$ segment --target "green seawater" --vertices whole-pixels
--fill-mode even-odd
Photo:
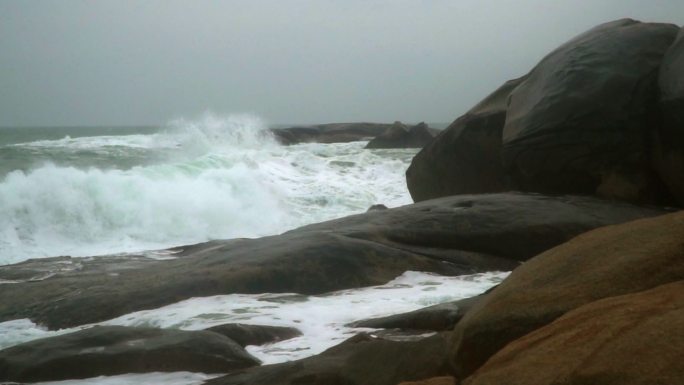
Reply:
[[[165,154],[143,148],[133,148],[123,145],[115,146],[70,146],[69,141],[78,142],[79,138],[118,137],[159,133],[164,128],[147,126],[129,127],[121,127],[101,126],[99,127],[0,127],[0,179],[10,172],[18,170],[25,172],[45,164],[50,163],[61,166],[81,168],[92,167],[107,169],[115,168],[127,169],[137,165],[150,164],[161,160]],[[54,145],[54,141],[62,141],[64,145]],[[41,142],[47,144],[51,140],[53,145],[42,145]]]

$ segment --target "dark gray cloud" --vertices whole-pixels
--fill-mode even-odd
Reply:
[[[0,125],[26,125],[157,124],[179,116],[191,117],[209,109],[217,113],[253,112],[272,122],[299,123],[366,120],[371,121],[450,121],[505,80],[525,73],[549,50],[595,24],[623,17],[684,24],[684,0],[314,0],[176,1],[172,0],[50,1],[0,1]]]

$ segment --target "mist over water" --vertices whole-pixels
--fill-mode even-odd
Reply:
[[[337,144],[303,144],[285,147],[277,144],[259,118],[247,115],[219,116],[208,114],[197,120],[177,120],[160,129],[141,128],[118,135],[111,129],[102,130],[102,135],[50,137],[44,140],[27,129],[26,142],[15,132],[10,141],[0,135],[0,158],[7,160],[0,176],[0,264],[14,263],[27,259],[62,255],[83,256],[143,251],[224,238],[255,237],[279,233],[306,224],[362,212],[375,202],[395,206],[410,203],[403,174],[416,150],[364,150],[365,142]]]

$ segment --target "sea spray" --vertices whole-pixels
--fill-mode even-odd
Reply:
[[[64,255],[81,256],[143,251],[224,238],[255,237],[279,233],[298,226],[361,212],[374,203],[383,203],[393,206],[410,203],[403,174],[415,150],[363,150],[365,143],[277,145],[260,119],[247,115],[231,115],[223,117],[208,114],[197,120],[175,120],[163,129],[123,135],[95,135],[16,143],[0,147],[0,151],[10,149],[30,154],[31,158],[46,160],[10,172],[0,178],[0,264],[14,263],[30,258]]]

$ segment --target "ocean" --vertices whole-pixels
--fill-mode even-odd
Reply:
[[[306,143],[289,146],[279,146],[260,118],[247,115],[207,116],[194,120],[180,120],[158,127],[0,128],[0,265],[53,256],[92,256],[134,253],[156,258],[173,257],[157,250],[216,239],[273,235],[307,224],[364,212],[378,202],[393,207],[411,203],[403,175],[417,149],[365,150],[366,141],[331,144]],[[255,295],[235,294],[190,299],[156,309],[140,311],[99,323],[106,325],[147,326],[196,330],[231,322],[294,327],[303,331],[301,337],[262,346],[250,346],[246,349],[265,364],[301,359],[321,352],[360,332],[369,330],[349,327],[348,323],[360,319],[390,315],[479,294],[503,280],[508,273],[495,272],[457,277],[446,277],[410,271],[383,285],[312,296],[266,293]],[[49,383],[55,385],[167,384],[184,385],[199,384],[215,375],[180,372],[133,374]],[[76,328],[50,331],[25,318],[0,323],[0,349],[93,326],[85,324]]]
[[[207,115],[198,120],[178,120],[160,127],[0,128],[0,264],[16,263],[31,258],[58,256],[89,256],[146,251],[219,239],[273,235],[303,225],[363,212],[373,204],[382,203],[390,207],[411,203],[403,175],[416,151],[412,149],[387,150],[364,150],[365,142],[330,144],[309,143],[287,146],[278,145],[259,118],[247,115],[216,116]]]

